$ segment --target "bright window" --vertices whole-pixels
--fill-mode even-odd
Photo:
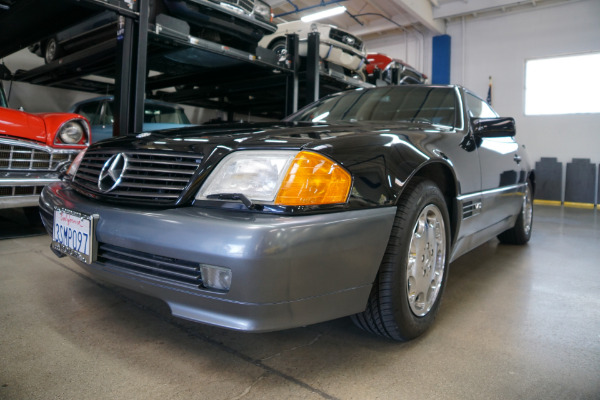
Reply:
[[[592,53],[588,54],[531,60],[526,61],[525,92],[525,115],[544,115],[594,113],[600,113],[600,53]]]

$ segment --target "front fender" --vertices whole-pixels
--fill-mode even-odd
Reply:
[[[58,147],[66,149],[84,149],[91,141],[91,130],[89,127],[89,121],[84,117],[78,114],[72,113],[41,113],[36,115],[43,120],[46,128],[45,144],[52,147]],[[88,128],[88,138],[87,143],[72,145],[61,144],[57,145],[55,142],[56,137],[59,132],[61,127],[67,122],[72,120],[83,120]]]

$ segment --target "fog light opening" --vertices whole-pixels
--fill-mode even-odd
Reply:
[[[203,264],[200,264],[201,277],[203,284],[202,286],[208,289],[212,289],[222,291],[229,291],[231,285],[232,275],[230,269],[226,268]]]

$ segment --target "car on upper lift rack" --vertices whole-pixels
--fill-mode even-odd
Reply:
[[[59,176],[80,151],[88,146],[91,140],[89,123],[85,117],[72,113],[44,113],[34,114],[8,108],[8,103],[0,80],[0,209],[24,207],[27,215],[36,215],[39,195],[45,185],[59,180]]]
[[[277,27],[272,22],[272,14],[270,5],[263,0],[163,0],[169,15],[182,19],[190,24],[190,35],[209,40],[254,53],[258,42],[266,34],[270,34],[276,31]]]
[[[149,22],[154,23],[157,15],[163,13],[180,19],[190,24],[190,35],[251,52],[253,53],[259,40],[266,34],[274,33],[277,27],[272,22],[271,8],[267,3],[261,0],[223,0],[219,1],[207,0],[154,0],[150,2]],[[29,50],[39,56],[44,58],[45,62],[49,63],[59,58],[103,41],[117,38],[117,13],[110,11],[104,11],[30,46]]]
[[[367,56],[368,63],[365,68],[368,82],[374,84],[382,84],[386,85],[395,84],[422,84],[426,83],[428,77],[400,59],[395,59],[384,54],[378,53],[369,53]],[[394,82],[393,70],[398,69],[398,74],[397,81]]]
[[[343,30],[331,25],[313,22],[314,23],[308,23],[301,21],[294,21],[279,24],[275,33],[263,37],[259,43],[260,46],[270,49],[279,55],[283,55],[286,50],[286,34],[297,34],[299,38],[299,55],[303,57],[307,56],[308,42],[308,34],[312,32],[318,32],[320,42],[318,52],[321,59],[326,62],[343,69],[344,75],[357,77],[363,81],[366,79],[363,69],[366,64],[366,51],[364,43],[361,39]]]

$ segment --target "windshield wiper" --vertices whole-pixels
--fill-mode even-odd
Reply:
[[[399,123],[404,123],[421,124],[435,127],[442,130],[449,130],[453,129],[453,127],[448,125],[438,124],[434,123],[431,121],[424,119],[417,119],[413,118],[413,119],[394,120],[394,122]]]
[[[395,120],[392,122],[398,122],[423,124],[432,125],[434,124],[430,121],[425,119],[418,118],[420,119],[414,118],[410,119]]]

